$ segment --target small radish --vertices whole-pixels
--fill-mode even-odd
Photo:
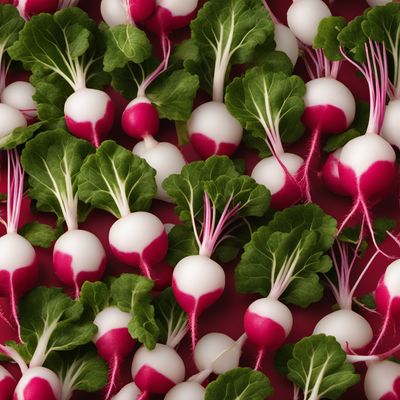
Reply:
[[[156,170],[156,174],[155,178],[157,186],[156,198],[167,202],[171,202],[171,200],[162,186],[163,181],[169,176],[173,174],[179,174],[186,163],[182,154],[176,146],[167,142],[158,142],[149,136],[142,141],[137,143],[133,149],[132,152],[146,160],[149,165]]]
[[[141,392],[139,388],[134,384],[136,383],[131,382],[123,387],[118,393],[111,398],[111,400],[135,400],[140,396]]]
[[[120,363],[134,348],[135,342],[132,338],[128,330],[128,324],[132,318],[131,314],[120,310],[115,306],[108,306],[97,314],[94,320],[94,324],[98,327],[98,331],[93,340],[98,350],[100,356],[104,358],[110,366],[111,370],[111,374],[109,379],[108,388],[105,398],[109,399],[115,385],[115,381]],[[127,389],[130,393],[133,390]]]
[[[339,172],[339,162],[342,149],[341,147],[334,152],[329,155],[324,164],[321,172],[321,176],[324,183],[333,193],[343,196],[348,196],[349,194],[345,189],[340,179]]]
[[[95,89],[83,88],[76,91],[68,97],[65,103],[64,110],[66,122],[69,131],[79,138],[82,138],[92,143],[95,147],[99,146],[101,141],[105,138],[113,126],[115,111],[111,98],[105,92]],[[86,107],[90,103],[90,108]]]
[[[62,386],[59,377],[52,371],[43,367],[34,367],[28,369],[22,376],[17,385],[14,394],[14,400],[36,400],[40,399],[53,400],[62,400],[61,394],[62,390]]]
[[[9,297],[10,301],[13,319],[20,339],[20,326],[17,313],[17,303],[19,298],[36,285],[39,272],[37,258],[35,250],[28,240],[18,234],[18,226],[24,187],[24,173],[21,167],[18,154],[16,150],[8,150],[8,162],[7,189],[8,193],[7,204],[7,222],[2,219],[0,221],[6,227],[7,233],[0,238],[0,295]]]
[[[168,392],[164,398],[164,400],[188,400],[186,399],[195,400],[205,400],[205,388],[197,382],[188,382],[184,382],[180,383],[175,386]]]
[[[390,143],[400,149],[400,135],[398,129],[400,122],[400,112],[399,114],[400,106],[400,99],[393,99],[387,104],[383,123],[382,128],[382,137]]]
[[[110,27],[127,24],[129,22],[129,16],[127,12],[125,4],[125,0],[101,0],[100,9],[102,18]]]
[[[196,108],[193,112],[188,122],[188,129],[191,142],[195,149],[204,159],[214,155],[232,155],[238,147],[241,141],[243,133],[242,125],[233,117],[227,109],[224,103],[219,100],[205,103]]]
[[[15,388],[17,383],[12,375],[2,366],[0,366],[0,400],[10,400],[12,397]]]
[[[244,325],[245,331],[249,340],[258,346],[259,352],[255,369],[259,369],[265,350],[270,351],[274,351],[281,347],[291,331],[293,324],[293,318],[291,312],[288,307],[276,299],[267,297],[254,301],[247,309],[244,318]]]
[[[395,400],[399,398],[400,394],[400,365],[395,362],[387,360],[382,361],[373,361],[367,363],[367,370],[364,382],[364,389],[367,400]]]
[[[37,116],[37,107],[36,103],[32,98],[35,93],[35,89],[31,83],[27,82],[21,81],[17,81],[10,84],[2,91],[0,100],[1,102],[13,107],[21,112],[24,116],[28,122],[34,121]]]
[[[149,350],[143,346],[137,350],[133,358],[131,371],[134,382],[142,392],[140,399],[145,399],[150,394],[165,394],[175,385],[183,381],[185,374],[185,366],[181,358],[175,350],[169,346],[157,343],[153,350]]]
[[[30,18],[34,15],[42,13],[53,13],[57,11],[59,3],[59,0],[15,0],[15,4],[22,17],[26,20]]]
[[[0,102],[0,120],[3,121],[0,128],[0,140],[6,139],[16,128],[25,127],[27,126],[27,122],[22,112],[11,106]]]
[[[331,13],[327,5],[322,0],[297,0],[292,3],[287,12],[287,19],[289,28],[295,35],[295,36],[305,44],[309,46],[313,46],[314,39],[317,33],[319,24],[322,19],[331,16]],[[307,24],[303,22],[307,20]]]

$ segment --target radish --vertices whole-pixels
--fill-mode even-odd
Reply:
[[[14,392],[15,387],[17,383],[14,378],[8,371],[8,370],[1,366],[0,367],[0,400],[10,400]]]
[[[146,160],[151,167],[155,169],[156,173],[155,177],[157,188],[156,198],[167,202],[171,202],[171,200],[162,186],[163,181],[169,176],[173,174],[179,174],[186,163],[186,162],[182,154],[176,146],[167,142],[158,142],[148,135],[144,140],[137,143],[134,147],[132,151],[135,154]]]
[[[396,400],[400,395],[400,365],[395,362],[387,360],[382,361],[374,361],[367,363],[368,368],[365,376],[364,385],[364,389],[367,400]]]
[[[111,400],[134,400],[138,398],[140,396],[141,392],[139,388],[134,384],[136,383],[131,382],[123,387],[118,393],[111,398]]]
[[[298,176],[304,162],[303,158],[291,153],[285,153],[283,141],[292,141],[302,134],[303,130],[300,118],[304,108],[303,97],[305,88],[302,80],[295,76],[288,77],[283,73],[270,73],[267,67],[256,67],[247,71],[243,78],[237,78],[227,87],[226,102],[229,110],[241,123],[244,127],[250,129],[257,139],[261,138],[261,132],[265,133],[265,146],[259,147],[261,155],[264,155],[266,148],[272,155],[258,162],[251,173],[252,178],[258,183],[263,185],[271,192],[271,206],[275,209],[283,209],[299,201],[302,195],[298,180]]]
[[[342,149],[341,147],[334,152],[329,155],[324,164],[321,173],[322,179],[324,183],[333,193],[344,196],[348,196],[349,194],[344,188],[339,176],[339,162]]]
[[[146,399],[149,394],[165,394],[175,385],[183,381],[185,374],[185,366],[181,358],[175,350],[168,346],[158,343],[154,349],[150,351],[143,346],[137,350],[133,358],[131,371],[134,382],[142,392],[142,394],[139,399]]]
[[[17,385],[14,394],[14,400],[35,400],[39,399],[54,400],[61,400],[61,382],[57,375],[52,371],[43,367],[31,367],[22,376]]]
[[[0,118],[3,122],[0,128],[0,140],[3,140],[10,136],[13,131],[17,128],[25,127],[27,126],[27,122],[22,112],[13,107],[3,103],[0,103]]]
[[[383,123],[382,128],[382,137],[390,143],[400,149],[400,136],[398,133],[397,128],[400,122],[399,117],[400,99],[395,99],[390,101],[387,105],[386,109]]]
[[[173,387],[166,395],[163,400],[185,400],[189,399],[194,400],[205,400],[205,388],[197,382],[182,382]]]
[[[111,27],[119,25],[123,25],[129,23],[129,16],[126,9],[126,5],[124,0],[101,0],[100,7],[102,19]]]
[[[1,96],[1,102],[13,107],[21,112],[29,123],[35,120],[37,116],[37,110],[36,103],[32,98],[35,93],[35,89],[31,83],[27,82],[21,81],[17,81],[10,84],[2,91]]]
[[[30,194],[46,211],[52,210],[61,218],[65,220],[68,230],[58,238],[54,246],[53,255],[53,264],[55,273],[62,283],[75,289],[75,297],[79,296],[80,287],[86,279],[94,281],[100,279],[105,269],[106,263],[106,253],[99,239],[91,233],[84,230],[78,229],[78,205],[77,182],[78,174],[86,156],[93,151],[91,146],[86,142],[73,137],[63,130],[44,132],[38,135],[25,146],[21,159],[24,169],[30,176],[30,183],[31,187]]]
[[[66,90],[64,85],[62,91],[65,95],[64,114],[66,124],[70,132],[74,135],[89,141],[96,147],[107,136],[113,125],[115,111],[114,106],[108,94],[96,88],[89,88],[92,84],[98,86],[100,82],[104,82],[102,67],[102,50],[96,38],[100,35],[97,25],[81,10],[75,7],[62,10],[52,15],[45,13],[35,16],[26,23],[17,40],[9,50],[11,57],[23,63],[33,71],[31,82],[41,82],[43,73],[53,74],[67,83],[71,90]],[[80,21],[79,28],[72,36],[84,35],[86,39],[80,47],[76,49],[73,42],[73,38],[65,34],[70,20]],[[52,51],[39,44],[47,42]],[[70,1],[61,3],[68,6]],[[43,71],[38,77],[38,70]],[[46,31],[41,28],[46,25]],[[57,86],[61,84],[52,83]]]
[[[26,20],[30,19],[34,15],[46,12],[47,13],[52,13],[56,12],[58,8],[59,0],[16,0],[16,6],[22,17]]]
[[[8,150],[8,159],[7,190],[8,191],[7,204],[7,222],[2,219],[0,221],[6,228],[6,234],[0,237],[0,295],[9,297],[11,306],[12,314],[17,331],[19,340],[21,340],[20,326],[17,313],[17,303],[18,299],[35,286],[38,278],[39,271],[36,253],[30,242],[18,234],[18,226],[23,196],[24,184],[24,173],[21,167],[18,154],[16,150]]]
[[[319,23],[323,19],[332,15],[327,5],[322,0],[297,0],[292,3],[287,12],[287,19],[289,28],[295,35],[299,39],[306,45],[310,46],[312,45],[317,34]],[[307,20],[306,24],[303,22]]]

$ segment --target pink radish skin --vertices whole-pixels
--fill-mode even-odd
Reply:
[[[205,400],[205,388],[196,382],[182,382],[172,388],[167,394],[164,398],[164,400]]]
[[[53,400],[61,400],[61,395],[62,387],[59,377],[52,371],[43,367],[34,367],[28,369],[21,378],[16,387],[13,400],[36,400],[40,399]]]
[[[271,207],[277,210],[283,209],[298,202],[301,198],[301,190],[295,178],[305,161],[300,157],[294,154],[288,153],[284,153],[278,157],[282,164],[286,167],[287,171],[284,171],[277,158],[272,156],[259,161],[253,170],[251,176],[257,183],[265,186],[271,192]]]
[[[129,5],[129,11],[132,18],[135,22],[142,22],[151,16],[155,8],[156,2],[155,0],[127,0]]]
[[[136,144],[132,151],[135,154],[145,159],[150,166],[156,170],[156,174],[155,178],[157,186],[156,198],[167,202],[171,202],[171,200],[162,186],[163,181],[172,174],[179,174],[186,163],[182,154],[178,148],[172,144],[167,142],[158,142],[151,138],[145,138],[147,139]]]
[[[315,327],[313,334],[322,334],[334,336],[345,352],[347,349],[347,344],[353,351],[361,350],[370,344],[373,338],[373,332],[371,327],[367,320],[360,315],[349,309],[342,309],[333,312],[327,315],[320,320]]]
[[[151,266],[162,261],[166,255],[168,248],[168,238],[164,226],[158,217],[148,212],[133,212],[117,220],[111,227],[109,233],[109,241],[112,252],[118,259],[128,265],[140,267],[145,276],[151,278]]]
[[[45,12],[46,13],[53,13],[57,11],[59,3],[59,0],[17,0],[15,5],[16,5],[20,13],[23,18],[28,19],[37,14]]]
[[[21,81],[17,81],[12,83],[5,88],[1,94],[1,102],[10,106],[18,110],[23,114],[26,119],[28,123],[32,122],[36,119],[37,115],[37,107],[36,103],[32,98],[35,93],[35,89],[31,83],[27,82]]]
[[[154,32],[161,34],[167,34],[173,30],[182,28],[189,25],[190,21],[195,17],[198,0],[187,0],[183,2],[179,0],[156,0],[156,8],[153,15],[146,23],[146,27]]]
[[[172,287],[176,300],[185,312],[189,314],[190,327],[192,334],[192,347],[195,348],[197,332],[197,318],[205,309],[217,301],[221,296],[225,287],[225,274],[220,265],[206,256],[198,255],[184,257],[175,267],[173,272]]]
[[[230,156],[237,150],[242,138],[243,130],[240,124],[228,111],[224,103],[215,101],[212,101],[201,105],[194,110],[188,122],[188,129],[191,143],[200,156],[205,159],[213,155],[225,155]]]
[[[17,383],[14,378],[4,367],[0,366],[0,400],[10,400],[12,397],[15,388]]]
[[[286,26],[277,22],[275,25],[274,38],[276,45],[275,50],[284,52],[289,58],[294,66],[296,65],[299,54],[298,42],[295,36],[290,29]]]
[[[124,0],[102,0],[101,2],[100,9],[103,20],[111,27],[125,24],[129,23],[129,18],[126,11],[124,4]]]
[[[342,149],[340,148],[335,151],[335,152],[330,154],[325,162],[321,172],[321,176],[324,183],[329,189],[332,192],[338,195],[345,196],[349,196],[349,194],[344,188],[339,176],[339,162]]]
[[[111,370],[109,379],[108,388],[105,398],[109,399],[114,387],[120,363],[134,348],[135,342],[132,338],[128,330],[128,325],[132,318],[131,314],[122,311],[113,305],[102,310],[95,318],[94,323],[99,329],[93,340],[98,350],[100,356],[104,358],[109,365]]]
[[[386,360],[367,363],[368,367],[365,377],[364,384],[364,389],[367,400],[398,400],[400,397],[400,365],[392,361]]]
[[[100,280],[104,272],[106,265],[106,253],[101,243],[97,237],[91,233],[84,230],[75,229],[69,230],[59,237],[54,245],[53,258],[54,271],[57,276],[64,285],[75,288],[75,296],[79,298],[79,291],[81,286],[86,280],[93,281]]]
[[[115,395],[110,399],[112,400],[136,400],[140,396],[141,392],[139,388],[133,382],[126,385]]]
[[[382,127],[382,137],[390,143],[400,149],[400,136],[398,131],[400,124],[400,99],[394,99],[389,102],[386,107],[384,119]]]
[[[122,128],[128,135],[137,139],[142,139],[146,136],[154,136],[158,133],[159,127],[159,115],[157,110],[153,104],[145,97],[137,97],[128,104],[122,115]]]
[[[64,106],[64,112],[67,126],[70,132],[79,138],[87,140],[97,148],[103,139],[108,135],[113,125],[115,113],[115,109],[110,97],[104,92],[99,90],[84,88],[76,91],[69,96]]]
[[[10,135],[16,128],[23,127],[27,127],[27,122],[23,114],[17,109],[6,104],[0,103],[0,119],[2,122],[0,128],[0,141]]]
[[[134,382],[143,393],[142,395],[144,399],[146,394],[165,394],[175,385],[183,381],[185,374],[185,366],[181,358],[175,350],[168,346],[161,344],[157,344],[153,350],[149,350],[143,346],[137,350],[133,358],[131,371]]]
[[[385,272],[379,281],[378,285],[375,292],[375,298],[378,309],[381,314],[385,315],[389,313],[393,316],[400,316],[400,260],[396,260],[387,267]]]

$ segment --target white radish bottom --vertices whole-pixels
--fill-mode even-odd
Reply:
[[[278,23],[279,24],[275,24],[274,38],[276,43],[276,50],[284,52],[289,58],[294,66],[296,65],[299,54],[298,42],[295,36],[290,29],[286,26]]]
[[[313,334],[322,334],[334,336],[345,352],[346,350],[346,342],[352,350],[359,350],[364,348],[373,340],[373,332],[371,327],[367,320],[360,315],[351,310],[343,309],[331,313],[322,318],[317,324],[314,330]]]
[[[166,395],[164,400],[205,400],[205,388],[198,383],[188,381],[190,382],[183,382],[173,387]]]
[[[34,120],[37,115],[37,105],[33,98],[35,93],[35,89],[31,83],[23,81],[17,81],[12,83],[5,88],[1,94],[1,102],[13,107],[18,110],[24,115],[28,122]]]
[[[400,365],[392,361],[387,360],[368,363],[368,368],[365,376],[364,387],[365,394],[368,400],[395,400],[399,398],[400,394]]]
[[[101,0],[100,11],[101,11],[101,15],[104,21],[111,27],[119,25],[123,25],[129,22],[129,18],[128,18],[126,10],[124,6],[124,0]]]

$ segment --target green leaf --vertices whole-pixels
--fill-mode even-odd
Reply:
[[[340,16],[333,16],[322,19],[318,27],[318,32],[314,40],[313,45],[314,49],[323,49],[325,57],[332,61],[338,61],[343,59],[343,57],[339,50],[340,44],[339,45],[338,35],[341,31],[347,24],[345,18]]]
[[[294,344],[289,343],[291,344],[286,344],[284,345],[276,352],[274,360],[274,365],[277,371],[282,375],[287,376],[289,373],[288,365],[288,361],[292,358],[294,345]]]
[[[239,292],[246,293],[259,293],[264,296],[272,294],[277,297],[283,296],[285,302],[304,307],[319,300],[322,296],[323,289],[317,273],[327,273],[331,267],[331,260],[325,253],[332,246],[336,229],[336,221],[331,217],[325,214],[318,206],[310,204],[291,207],[276,213],[273,220],[266,226],[261,227],[253,234],[250,242],[246,245],[240,262],[235,271],[236,285]],[[282,275],[288,278],[283,281]]]
[[[189,135],[188,131],[187,122],[185,121],[175,121],[175,128],[178,140],[178,142],[179,146],[183,146],[189,143]]]
[[[263,68],[270,73],[284,73],[288,76],[292,75],[293,71],[293,65],[286,53],[279,51],[264,49],[265,46],[262,45],[259,51],[256,52],[253,63],[257,66],[265,67]]]
[[[156,80],[154,84],[150,86],[147,92],[148,97],[158,110],[160,118],[176,121],[184,121],[188,120],[192,112],[193,102],[199,86],[199,81],[198,77],[183,70],[178,70],[169,75],[163,74],[160,78]]]
[[[95,153],[86,158],[79,175],[79,195],[80,199],[96,208],[102,209],[111,213],[118,218],[138,210],[147,210],[150,206],[152,200],[156,192],[155,175],[155,170],[149,166],[145,160],[135,155],[130,151],[110,140],[104,142],[97,149]]]
[[[247,72],[243,77],[237,78],[228,86],[225,99],[228,110],[242,125],[245,129],[251,132],[253,136],[265,142],[267,135],[267,131],[281,138],[282,142],[291,143],[297,140],[304,133],[304,128],[301,122],[301,117],[304,111],[304,104],[303,97],[305,93],[305,85],[301,78],[294,76],[289,77],[283,73],[269,73],[267,67],[255,67]],[[265,150],[265,144],[262,142],[261,153]]]
[[[247,368],[236,368],[221,375],[207,386],[205,396],[205,400],[263,400],[273,394],[273,390],[267,377],[263,373]]]
[[[46,224],[42,224],[36,221],[34,221],[25,224],[18,232],[21,236],[25,237],[32,245],[44,248],[48,248],[52,246],[53,242],[63,233],[62,228],[54,228]]]
[[[314,335],[303,339],[296,344],[293,349],[293,357],[288,361],[289,379],[303,389],[304,393],[304,398],[309,398],[312,392],[316,398],[335,400],[340,398],[347,389],[359,382],[359,375],[355,374],[353,365],[346,362],[346,354],[334,337],[322,335]]]
[[[84,308],[85,314],[92,322],[97,315],[105,308],[110,305],[110,291],[106,284],[102,282],[92,282],[86,281],[82,286],[80,293],[80,301]]]
[[[139,64],[149,58],[152,50],[151,43],[144,32],[131,24],[123,25],[118,25],[113,27],[109,27],[105,24],[101,24],[101,28],[106,44],[106,51],[104,57],[104,70],[110,72],[118,68],[122,68],[130,61]]]
[[[46,367],[57,373],[60,378],[62,385],[62,391],[64,398],[71,398],[74,391],[78,390],[88,392],[95,392],[105,387],[107,383],[108,368],[106,363],[97,353],[93,344],[79,347],[75,350],[63,353],[53,353],[46,363]]]
[[[142,343],[150,350],[154,348],[157,342],[159,335],[159,328],[155,319],[155,312],[152,304],[151,289],[153,288],[154,282],[142,276],[131,274],[122,274],[119,278],[115,279],[111,285],[111,295],[115,303],[121,310],[132,314],[132,319],[128,326],[129,331],[132,337]]]
[[[88,343],[96,333],[97,329],[94,324],[86,322],[80,322],[80,318],[83,312],[83,306],[77,301],[73,300],[62,292],[62,289],[57,288],[37,287],[24,297],[21,300],[19,304],[19,318],[21,325],[21,335],[23,340],[27,345],[27,349],[34,365],[42,365],[49,354],[54,351],[65,351],[72,350],[81,345]]]
[[[15,7],[11,5],[7,4],[0,4],[0,43],[3,51],[7,49],[17,40],[19,31],[24,27],[24,21]]]
[[[247,63],[251,61],[255,53],[257,46],[265,42],[269,38],[272,42],[274,26],[268,13],[260,2],[252,0],[229,0],[225,1],[215,0],[209,0],[199,11],[196,19],[191,23],[192,39],[199,50],[200,60],[188,60],[184,66],[191,72],[198,73],[202,82],[202,86],[210,90],[214,69],[222,64],[230,65]],[[221,80],[227,79],[226,70],[217,68],[222,74]]]
[[[344,228],[342,232],[340,234],[338,238],[341,242],[347,243],[352,245],[355,246],[357,245],[360,239],[360,233],[361,227],[362,226],[358,225],[357,226],[352,228],[348,227]],[[360,257],[362,257],[368,246],[367,240],[363,239],[358,252]]]
[[[187,315],[178,304],[173,293],[172,288],[167,288],[156,298],[154,303],[155,309],[155,317],[160,333],[159,342],[166,344],[173,348],[174,348],[178,345],[185,335],[188,329],[188,319]]]
[[[374,294],[372,293],[367,293],[369,294],[362,295],[357,298],[357,301],[363,305],[365,307],[371,310],[376,310],[377,307]]]
[[[39,210],[53,212],[60,218],[65,219],[68,224],[76,224],[78,217],[77,178],[82,166],[84,160],[93,150],[92,146],[87,142],[74,137],[64,130],[60,130],[47,131],[39,134],[33,139],[26,144],[21,156],[21,162],[24,169],[29,175],[29,182],[30,186],[29,193],[30,197],[36,200],[36,205]],[[65,216],[62,209],[67,211]]]
[[[386,238],[387,236],[387,232],[391,231],[395,228],[397,224],[396,220],[391,219],[387,218],[379,218],[374,221],[374,228],[375,240],[376,240],[378,244],[383,242]]]
[[[5,137],[0,140],[0,150],[8,150],[13,149],[19,145],[23,144],[29,140],[44,124],[41,122],[37,122],[26,127],[20,127],[13,130],[12,133]]]
[[[172,265],[176,265],[180,260],[187,256],[192,255],[196,255],[199,251],[192,229],[184,225],[176,225],[171,230],[168,235],[168,241],[169,245],[168,249],[167,260],[168,264]]]

